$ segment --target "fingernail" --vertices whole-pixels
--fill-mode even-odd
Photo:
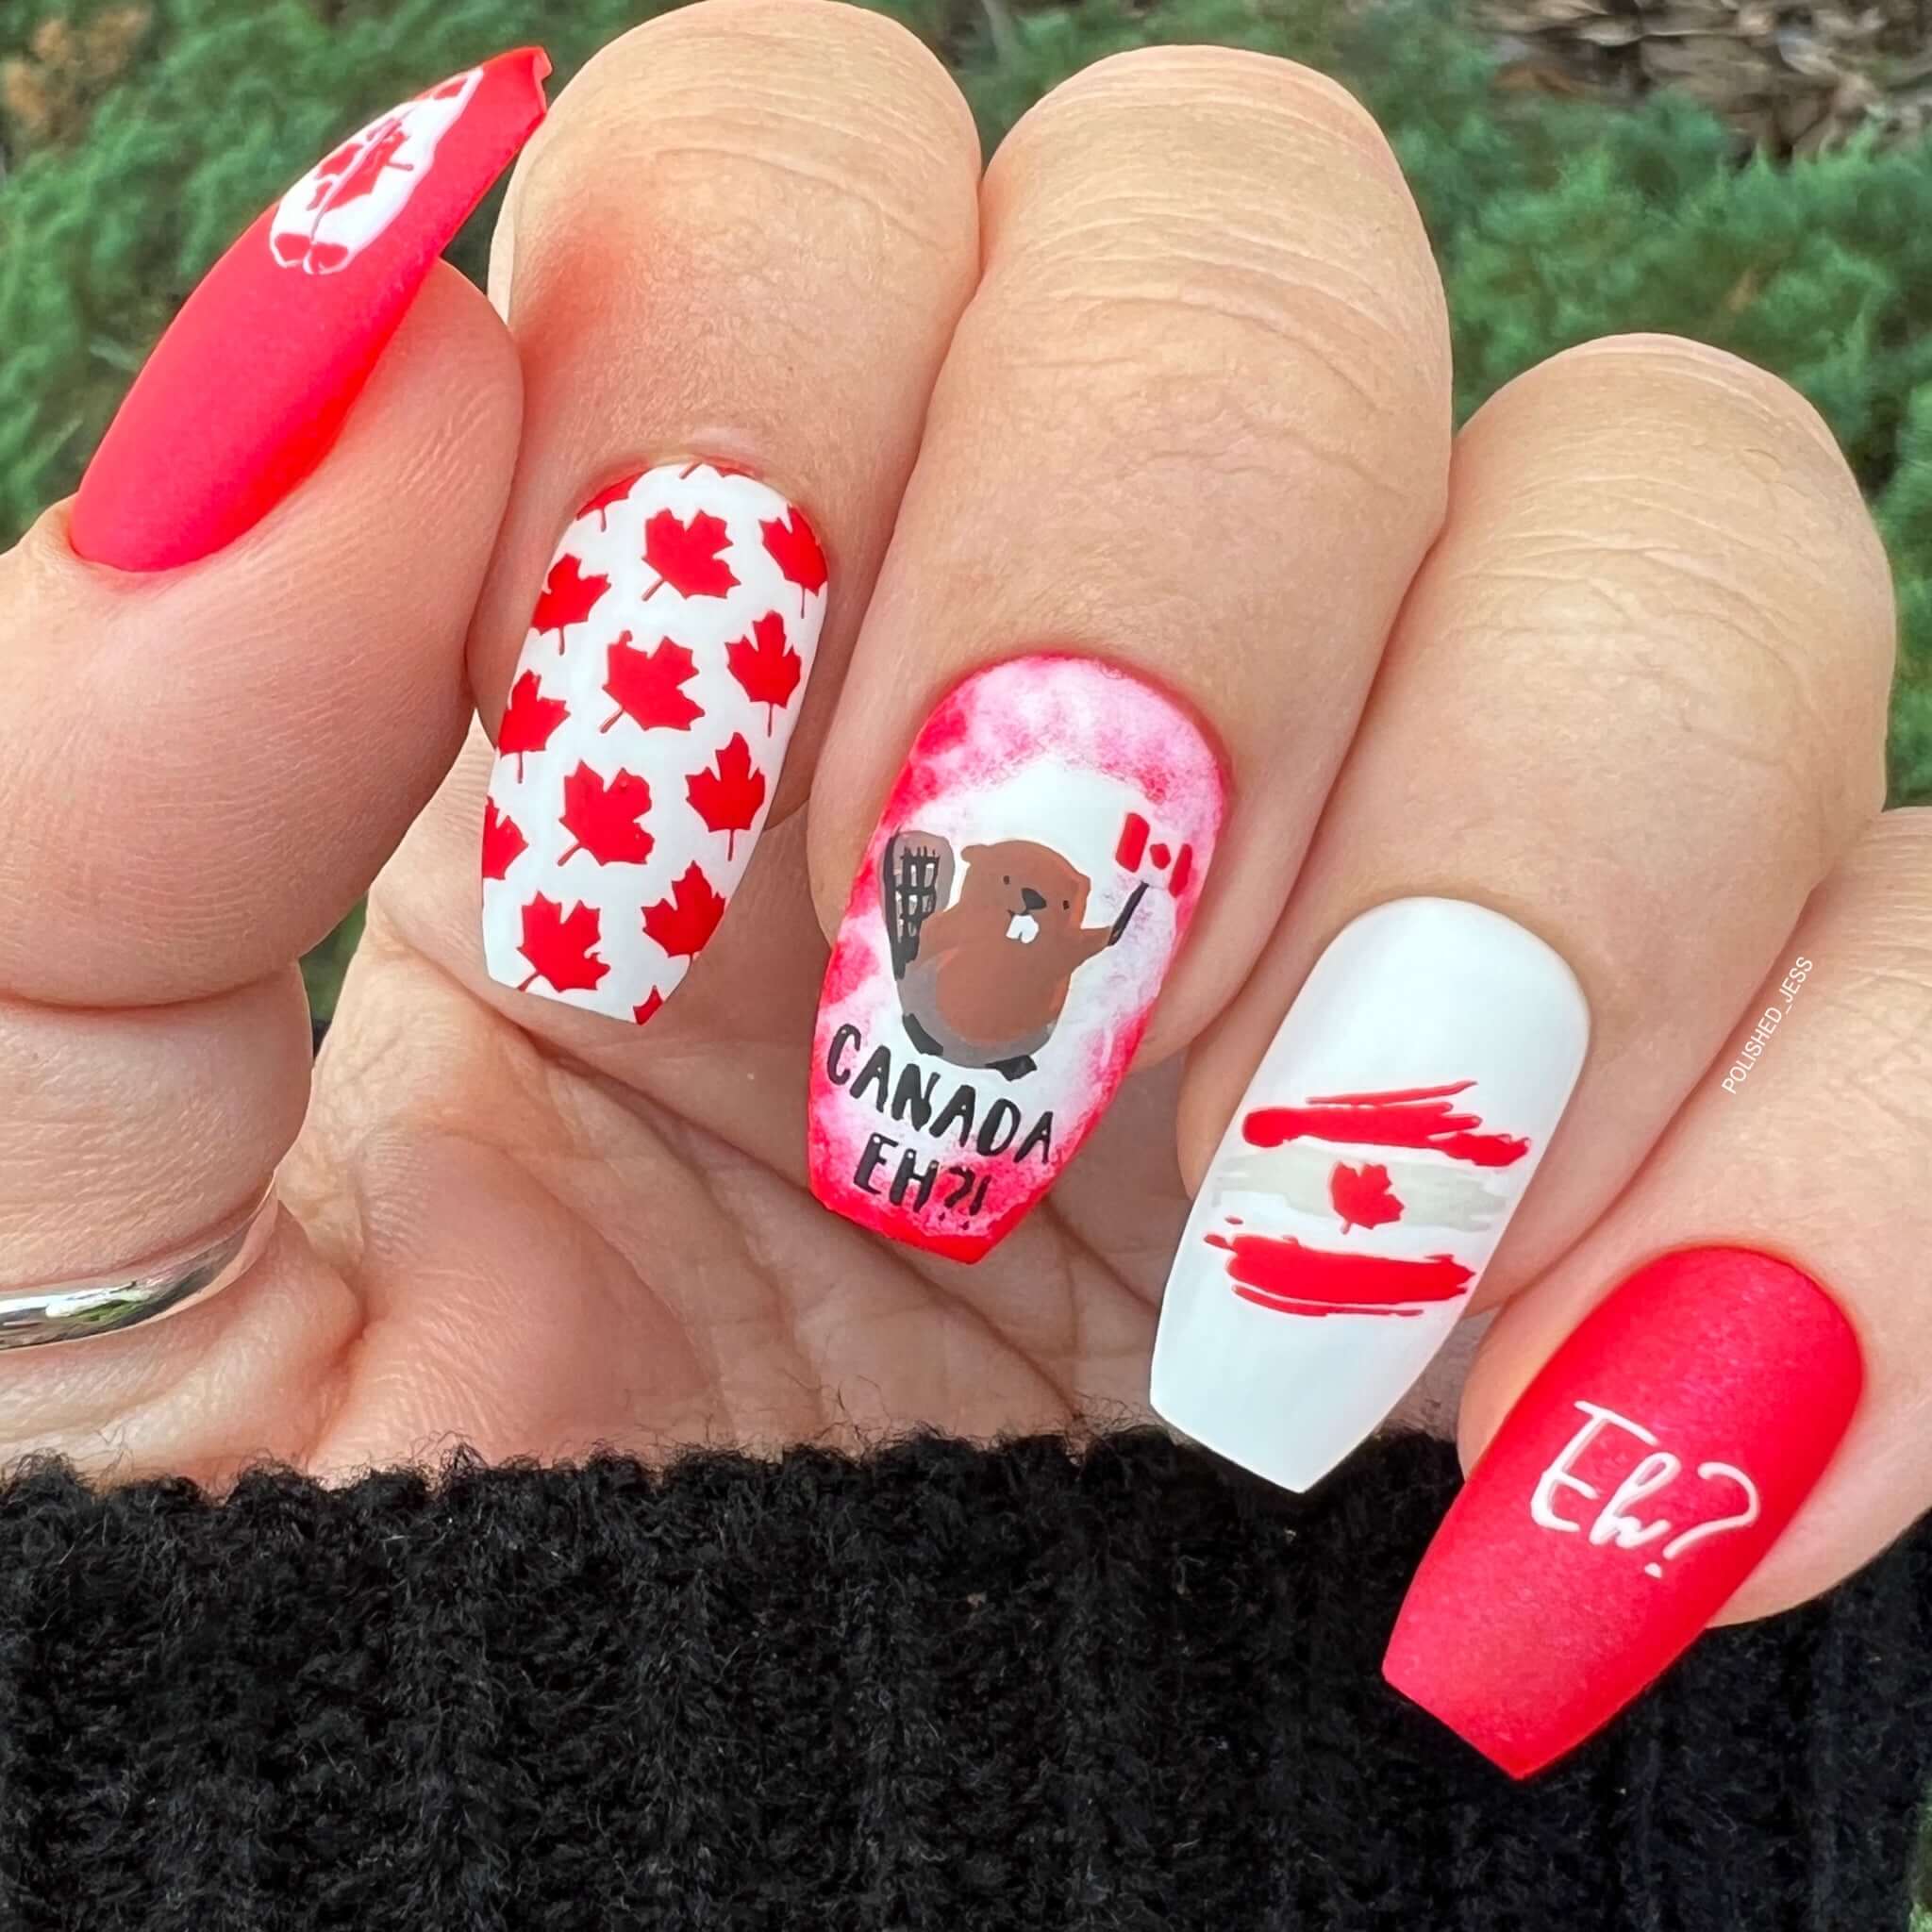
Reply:
[[[1410,1588],[1384,1663],[1387,1680],[1515,1776],[1527,1776],[1580,1742],[1649,1684],[1695,1639],[1768,1552],[1829,1462],[1857,1404],[1863,1374],[1856,1333],[1828,1293],[1793,1265],[1744,1248],[1707,1247],[1667,1254],[1630,1275],[1560,1346],[1513,1407],[1438,1531]]]
[[[1181,1241],[1165,1293],[1153,1364],[1152,1406],[1184,1433],[1282,1486],[1307,1489],[1383,1421],[1457,1324],[1541,1159],[1577,1079],[1590,1033],[1587,1003],[1571,970],[1544,941],[1498,913],[1466,901],[1414,897],[1386,904],[1357,918],[1328,944],[1283,1022],[1217,1150]]]
[[[941,702],[920,731],[858,870],[828,966],[817,1023],[810,1100],[810,1171],[816,1197],[854,1222],[932,1253],[978,1260],[1025,1215],[1076,1152],[1122,1081],[1203,887],[1224,814],[1224,784],[1216,756],[1193,721],[1169,698],[1123,671],[1090,658],[1046,653],[1008,660],[968,677]]]
[[[813,662],[826,600],[826,564],[808,519],[776,491],[741,472],[684,461],[632,475],[594,493],[575,517],[546,575],[499,726],[483,833],[483,930],[487,969],[497,983],[641,1024],[668,999],[721,922],[765,822]]]
[[[71,513],[70,542],[79,557],[129,571],[159,571],[208,556],[242,535],[307,476],[334,442],[343,419],[437,258],[542,117],[546,56],[523,48],[464,72],[379,117],[334,149],[241,236],[190,297],[147,360],[88,468]]]

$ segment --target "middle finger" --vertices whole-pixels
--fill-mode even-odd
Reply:
[[[1450,425],[1443,300],[1420,221],[1388,146],[1361,108],[1331,82],[1282,61],[1224,50],[1168,49],[1124,56],[1084,71],[1025,118],[994,159],[982,193],[985,274],[954,338],[813,794],[813,882],[827,926],[845,901],[814,1052],[810,1158],[819,1198],[859,1223],[940,1254],[976,1260],[1031,1208],[1077,1149],[1127,1070],[1198,897],[1201,931],[1166,987],[1148,1058],[1183,1046],[1240,984],[1276,918],[1364,697],[1396,608],[1442,511]]]

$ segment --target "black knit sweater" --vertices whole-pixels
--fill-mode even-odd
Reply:
[[[168,1482],[94,1494],[57,1471],[16,1479],[0,1506],[0,1923],[9,1927],[584,1927],[1091,1928],[1091,1932],[1386,1927],[1397,1932],[1904,1928],[1917,1810],[1932,1757],[1932,1534],[1923,1529],[1824,1603],[1767,1624],[1712,1635],[1647,1699],[1557,1772],[1518,1788],[1384,1688],[1376,1665],[1407,1577],[1456,1485],[1452,1451],[1415,1437],[1372,1444],[1311,1499],[1284,1495],[1143,1431],[1071,1451],[1041,1440],[991,1452],[928,1440],[856,1461],[802,1450],[776,1465],[704,1455],[657,1477],[621,1461],[565,1471],[453,1469],[441,1484],[395,1474],[332,1494],[290,1475],[259,1475],[221,1507]]]

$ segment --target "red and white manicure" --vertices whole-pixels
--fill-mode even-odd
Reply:
[[[1152,1406],[1185,1433],[1286,1488],[1307,1489],[1382,1422],[1453,1330],[1540,1163],[1578,1076],[1590,1035],[1587,1002],[1571,970],[1544,941],[1499,913],[1465,901],[1415,897],[1386,904],[1356,919],[1330,942],[1280,1026],[1216,1154],[1181,1241],[1163,1301],[1152,1374]]]
[[[500,724],[482,836],[483,932],[487,969],[499,983],[630,1023],[645,1023],[673,992],[719,924],[766,820],[812,666],[828,593],[826,563],[808,521],[777,492],[742,473],[688,461],[628,476],[593,494],[573,521],[546,575]]]
[[[141,372],[88,470],[73,508],[69,540],[78,556],[128,571],[155,571],[192,562],[233,542],[294,489],[323,458],[438,256],[544,115],[545,55],[522,48],[468,70],[379,117],[338,146],[242,235],[192,294]]]
[[[1791,1264],[1752,1250],[1712,1246],[1665,1255],[1634,1274],[1576,1327],[1518,1400],[1437,1533],[1409,1591],[1384,1663],[1387,1679],[1515,1776],[1527,1776],[1580,1742],[1640,1692],[1695,1639],[1765,1556],[1830,1462],[1859,1400],[1863,1374],[1857,1336],[1834,1300]]]
[[[919,734],[860,865],[828,966],[816,1028],[808,1130],[812,1186],[821,1202],[858,1224],[937,1254],[975,1261],[1007,1234],[1048,1189],[1086,1138],[1124,1076],[1208,874],[1223,817],[1225,786],[1216,756],[1191,718],[1170,699],[1124,672],[1089,658],[1049,653],[1008,660],[969,677],[938,706]]]

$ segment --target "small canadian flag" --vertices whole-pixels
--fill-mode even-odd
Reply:
[[[1186,889],[1194,863],[1191,844],[1157,837],[1148,820],[1138,812],[1126,813],[1116,847],[1116,863],[1140,880],[1165,887],[1171,895],[1178,897]]]

